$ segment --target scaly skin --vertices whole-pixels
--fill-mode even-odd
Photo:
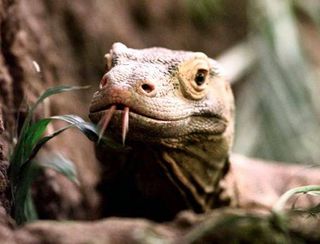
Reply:
[[[174,51],[162,48],[152,48],[139,50],[131,49],[120,43],[115,43],[107,56],[107,72],[103,77],[99,89],[94,95],[90,108],[90,118],[93,122],[103,124],[106,134],[118,140],[124,139],[132,149],[129,153],[123,154],[103,148],[98,148],[97,154],[104,166],[103,181],[100,188],[105,198],[105,215],[132,216],[146,217],[158,220],[164,220],[172,218],[178,211],[190,208],[197,212],[204,212],[221,204],[219,200],[219,182],[224,176],[229,166],[228,157],[232,142],[234,105],[232,92],[228,83],[224,78],[218,64],[203,53],[196,52]]]
[[[205,212],[211,209],[225,204],[255,211],[269,211],[283,193],[291,188],[306,185],[320,185],[320,170],[296,165],[281,165],[232,154],[229,164],[229,154],[232,143],[234,118],[234,103],[229,84],[224,78],[218,64],[203,53],[179,51],[157,48],[137,50],[128,48],[122,44],[115,43],[107,56],[107,71],[102,79],[99,90],[94,95],[90,109],[90,118],[101,125],[105,134],[125,143],[131,147],[131,151],[123,153],[107,148],[97,147],[97,156],[103,164],[102,181],[99,187],[103,197],[102,208],[107,216],[145,217],[160,221],[172,219],[182,209],[191,209],[197,212]],[[293,204],[300,207],[309,207],[318,204],[317,199],[301,197]]]

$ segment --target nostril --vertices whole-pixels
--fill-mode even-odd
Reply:
[[[100,89],[102,89],[107,85],[108,81],[108,80],[107,76],[104,76],[100,82]]]
[[[148,83],[143,83],[141,86],[142,90],[147,93],[151,93],[155,88],[156,87],[152,84]]]

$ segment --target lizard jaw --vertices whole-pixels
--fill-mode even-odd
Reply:
[[[120,129],[121,133],[117,133],[114,131],[109,131],[113,134],[118,134],[124,143],[128,134],[129,124],[129,119],[134,128],[130,135],[130,140],[137,141],[160,143],[164,140],[177,140],[186,137],[187,134],[189,139],[195,138],[194,133],[198,135],[204,135],[221,136],[227,128],[227,122],[217,117],[204,118],[201,116],[194,116],[188,117],[178,120],[169,120],[165,121],[147,117],[136,112],[132,109],[122,104],[113,104],[107,109],[100,111],[92,112],[88,115],[92,121],[99,124],[102,129],[100,137],[102,137],[105,133],[107,128],[111,127],[116,130]],[[190,123],[197,125],[204,123],[202,122],[211,123],[206,126],[197,128],[197,131],[192,131],[188,129]],[[185,130],[178,134],[176,128],[185,128]]]
[[[98,124],[101,129],[99,136],[99,140],[101,139],[107,128],[109,123],[113,116],[115,111],[116,111],[117,107],[119,108],[123,107],[123,106],[119,105],[113,105],[107,110],[105,110],[104,114],[100,120]],[[125,142],[126,136],[129,130],[129,107],[125,106],[124,106],[123,111],[122,118],[122,143],[125,144]]]

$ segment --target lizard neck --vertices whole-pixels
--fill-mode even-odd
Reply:
[[[180,211],[186,209],[192,209],[196,212],[200,213],[205,212],[212,208],[221,206],[220,197],[221,189],[220,184],[221,180],[228,171],[229,163],[227,154],[220,146],[224,144],[222,139],[172,146],[161,144],[153,144],[137,143],[133,144],[131,152],[126,155],[118,152],[109,152],[104,149],[97,151],[97,155],[102,163],[103,169],[103,181],[100,186],[105,199],[103,201],[103,208],[108,209],[104,215],[110,216],[111,215],[132,217],[137,216],[150,218],[156,220],[168,220],[172,218]]]
[[[197,212],[204,212],[220,204],[219,199],[219,194],[221,191],[219,183],[229,169],[229,162],[225,152],[221,151],[221,141],[206,141],[204,142],[199,142],[178,147],[179,148],[168,148],[160,150],[158,162],[172,183],[179,191],[186,202],[189,208],[193,209]]]
[[[228,170],[229,162],[225,152],[223,153],[216,148],[216,144],[221,145],[221,141],[207,141],[202,143],[183,145],[185,146],[171,147],[160,145],[155,145],[137,144],[133,146],[132,152],[128,154],[124,162],[113,156],[108,161],[108,166],[112,160],[118,172],[126,172],[126,176],[115,173],[109,174],[118,182],[127,182],[129,189],[135,188],[135,194],[132,195],[143,200],[152,199],[168,209],[163,212],[171,211],[173,215],[184,209],[192,209],[196,212],[201,213],[220,205],[219,198],[220,189],[219,183]],[[122,165],[123,169],[118,169],[119,165]],[[120,190],[125,193],[125,189]]]

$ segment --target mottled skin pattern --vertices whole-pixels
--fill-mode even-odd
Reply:
[[[224,78],[220,67],[214,60],[199,52],[174,51],[162,48],[153,48],[137,50],[128,48],[120,43],[115,43],[107,56],[107,70],[101,81],[100,88],[94,95],[90,108],[90,119],[97,124],[114,104],[116,109],[106,130],[106,134],[121,141],[122,122],[125,107],[129,108],[129,125],[125,144],[133,148],[128,153],[121,153],[103,148],[97,148],[97,155],[104,167],[103,178],[100,188],[104,197],[104,215],[131,216],[147,217],[157,220],[166,220],[171,218],[179,211],[185,209],[192,209],[197,212],[203,212],[222,204],[219,195],[221,191],[219,183],[226,173],[229,166],[228,156],[232,144],[234,107],[233,96],[228,83]]]
[[[93,122],[102,124],[106,134],[121,142],[125,139],[125,145],[132,147],[130,151],[122,152],[106,147],[97,146],[97,155],[103,167],[99,189],[102,194],[102,207],[104,216],[145,217],[160,221],[172,219],[182,209],[191,209],[196,212],[206,212],[211,209],[223,205],[238,207],[252,211],[270,211],[281,195],[291,188],[306,185],[320,185],[320,170],[299,165],[286,165],[247,158],[239,155],[231,155],[231,164],[229,158],[233,135],[234,111],[234,102],[230,87],[217,63],[202,53],[195,52],[175,51],[162,48],[153,48],[138,50],[128,48],[117,42],[106,56],[107,60],[106,74],[102,78],[99,89],[94,95],[90,108],[90,117]],[[316,199],[301,197],[293,201],[296,207],[310,207],[320,203]],[[292,207],[292,201],[287,204]]]

